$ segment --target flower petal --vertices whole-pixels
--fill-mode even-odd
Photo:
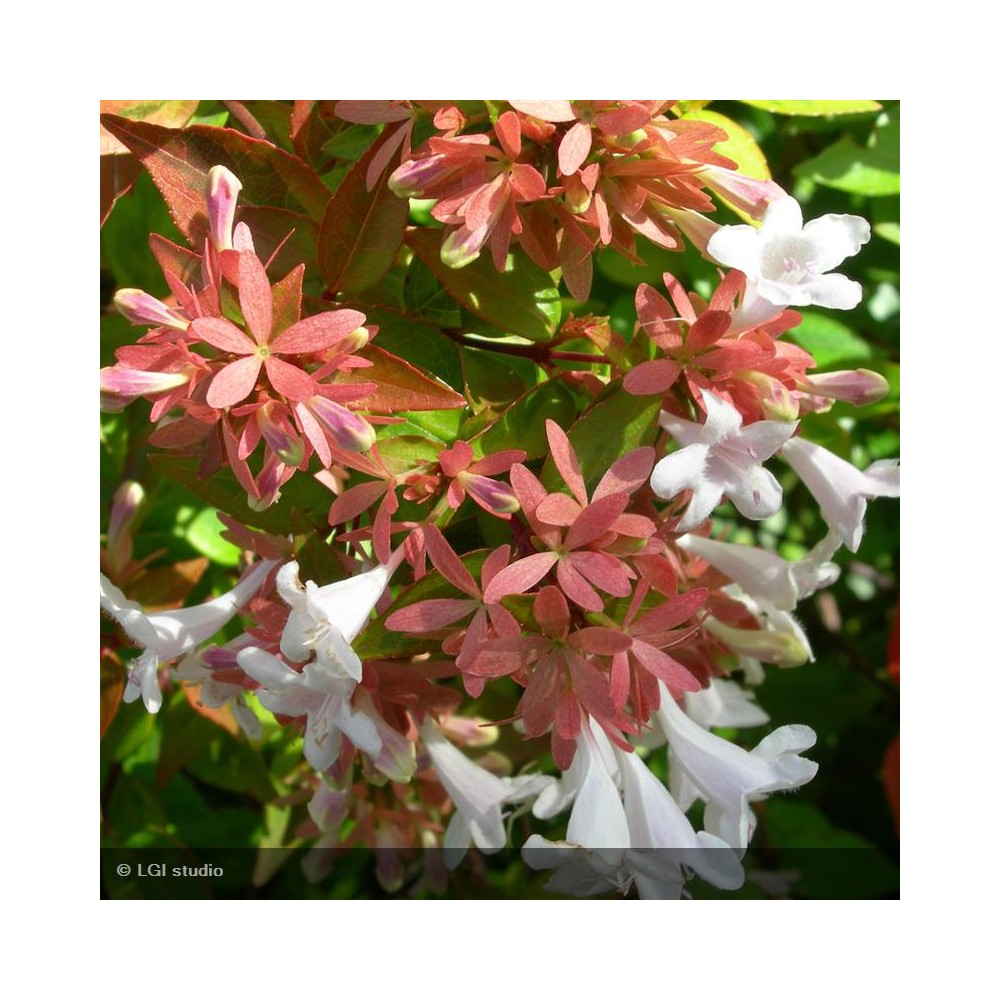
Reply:
[[[226,365],[213,378],[206,395],[206,401],[211,408],[222,409],[239,403],[251,393],[256,383],[263,359],[257,355],[252,355]]]

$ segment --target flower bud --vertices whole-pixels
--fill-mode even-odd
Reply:
[[[369,450],[375,442],[376,432],[364,417],[323,396],[317,395],[307,401],[308,408],[330,433],[339,447],[347,451],[360,452]]]
[[[755,387],[759,393],[761,407],[766,419],[789,422],[797,419],[799,415],[798,401],[779,379],[757,371],[740,371],[737,377]]]
[[[137,482],[129,480],[122,483],[116,491],[114,495],[109,519],[105,552],[108,563],[113,573],[120,572],[131,559],[132,551],[131,531],[137,520],[144,495],[143,487]]]
[[[232,236],[237,200],[242,184],[234,174],[222,165],[211,167],[208,178],[207,205],[211,243],[217,252],[233,248]]]
[[[736,628],[725,624],[711,616],[705,619],[703,626],[706,631],[725,642],[734,652],[786,668],[801,666],[810,660],[810,653],[799,637],[789,630],[761,630]]]
[[[125,367],[120,364],[100,370],[100,385],[101,393],[113,397],[123,397],[134,398],[139,396],[156,394],[186,384],[190,379],[190,372],[163,372],[139,370]]]
[[[837,400],[848,402],[857,407],[867,405],[878,401],[885,397],[889,390],[889,384],[881,374],[865,369],[859,369],[852,371],[841,371],[813,375],[803,381],[799,387],[802,392]]]
[[[469,495],[481,506],[498,515],[508,515],[520,509],[520,504],[511,487],[496,480],[483,476],[462,471],[456,478],[462,484]]]
[[[771,202],[787,197],[787,193],[772,180],[760,180],[719,166],[709,165],[699,173],[699,177],[708,188],[720,196],[736,209],[745,213],[755,219],[761,219],[767,207]]]
[[[305,454],[305,444],[281,415],[274,412],[275,407],[271,404],[265,404],[256,411],[256,420],[266,443],[285,465],[297,468],[303,461]]]
[[[117,291],[113,300],[116,309],[134,325],[166,326],[183,332],[187,330],[190,322],[179,313],[147,293],[138,289],[127,288]]]

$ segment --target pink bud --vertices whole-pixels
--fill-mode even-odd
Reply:
[[[317,395],[308,400],[309,409],[330,433],[339,447],[347,451],[360,452],[369,450],[375,441],[376,435],[374,428],[361,416],[349,410],[337,403],[322,396]]]
[[[233,173],[223,166],[219,165],[210,168],[208,180],[207,205],[211,241],[216,251],[220,251],[233,248],[232,234],[237,201],[242,185]]]
[[[881,374],[865,369],[859,369],[852,371],[842,371],[813,375],[804,381],[799,387],[802,392],[848,402],[857,407],[876,402],[885,397],[889,390],[889,384]]]
[[[761,407],[767,420],[793,421],[799,417],[799,403],[785,385],[777,378],[755,371],[745,371],[738,374],[741,379],[755,386],[759,393]]]
[[[698,176],[713,191],[737,209],[756,219],[761,219],[769,203],[788,197],[786,192],[772,180],[761,180],[718,166],[707,166]]]
[[[132,549],[131,530],[137,519],[144,496],[144,492],[140,484],[134,481],[124,481],[114,494],[107,532],[106,555],[110,566],[113,570],[121,571],[131,559]]]
[[[160,301],[142,290],[127,288],[118,291],[113,299],[116,309],[134,325],[166,326],[183,332],[187,330],[189,322],[186,318]]]
[[[302,462],[305,455],[305,444],[282,415],[274,412],[275,408],[269,403],[257,410],[255,416],[265,442],[285,465],[297,468]]]
[[[482,507],[498,515],[506,515],[521,509],[518,500],[511,487],[491,478],[475,474],[463,472],[456,478],[464,487],[469,495]]]
[[[139,370],[116,365],[101,370],[101,393],[116,397],[135,397],[163,392],[187,383],[190,378],[190,372],[163,372]]]

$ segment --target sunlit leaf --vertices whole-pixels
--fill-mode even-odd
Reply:
[[[871,100],[783,101],[743,101],[743,103],[777,114],[796,116],[820,116],[872,113],[881,110],[881,103]]]
[[[410,232],[408,241],[456,302],[506,334],[514,334],[535,342],[546,342],[552,339],[558,328],[561,316],[561,303],[557,283],[520,252],[510,253],[505,271],[497,271],[489,254],[485,252],[475,261],[459,269],[450,268],[440,260],[441,233],[430,230]]]

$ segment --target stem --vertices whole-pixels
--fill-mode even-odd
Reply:
[[[244,126],[252,137],[269,141],[265,129],[241,101],[220,101],[239,123]]]
[[[456,343],[462,346],[476,348],[497,353],[529,358],[543,365],[556,360],[579,362],[595,364],[610,364],[609,359],[602,354],[592,354],[584,352],[565,351],[549,348],[541,344],[514,344],[491,341],[487,339],[471,338],[465,336],[462,330],[453,328],[442,328],[442,332]]]

